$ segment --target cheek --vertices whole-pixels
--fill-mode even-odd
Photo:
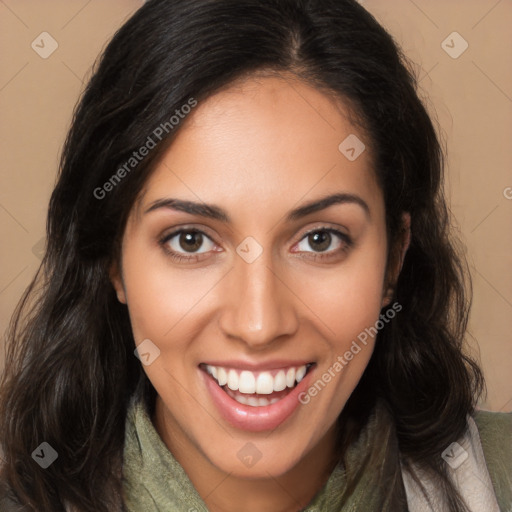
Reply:
[[[132,329],[136,345],[148,339],[158,347],[159,353],[157,359],[142,368],[161,397],[173,397],[172,401],[180,404],[179,409],[188,411],[189,421],[196,419],[201,423],[201,414],[197,407],[187,408],[187,393],[183,394],[183,384],[187,383],[187,388],[192,389],[195,373],[189,371],[197,362],[197,349],[195,341],[200,339],[201,330],[209,318],[210,297],[219,277],[196,271],[180,271],[170,266],[161,256],[153,258],[149,252],[131,250],[123,260],[123,266],[128,307]]]
[[[175,335],[186,325],[190,323],[186,320],[204,305],[206,292],[214,288],[219,277],[211,273],[194,270],[179,270],[172,267],[158,251],[148,251],[146,247],[142,247],[135,243],[126,247],[125,254],[123,258],[123,272],[129,312],[135,339],[138,342],[144,338],[154,339],[157,344],[169,339],[173,339],[173,346],[179,345],[182,336]]]
[[[328,328],[328,336],[332,344],[341,350],[345,344],[355,338],[364,329],[375,322],[379,315],[382,305],[386,258],[385,244],[377,243],[372,250],[366,249],[354,254],[343,264],[329,272],[304,272],[300,279],[294,280],[301,285],[297,291],[313,312]]]
[[[379,318],[382,305],[382,295],[385,270],[386,246],[383,240],[377,237],[373,246],[366,245],[364,250],[350,258],[334,272],[320,279],[318,273],[315,280],[312,275],[303,283],[302,292],[312,306],[312,316],[318,316],[316,323],[318,331],[322,326],[326,341],[325,350],[313,382],[302,398],[304,404],[311,404],[325,420],[324,425],[332,424],[341,411],[362,376],[372,354],[375,341],[373,330]]]

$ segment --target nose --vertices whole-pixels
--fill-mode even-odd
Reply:
[[[227,337],[240,340],[253,349],[262,350],[277,339],[294,334],[298,327],[298,318],[294,302],[295,296],[283,276],[273,269],[270,260],[264,257],[265,251],[256,261],[249,263],[238,257],[234,267],[225,283],[223,307],[220,316],[220,328]]]

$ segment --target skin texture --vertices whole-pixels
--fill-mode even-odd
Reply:
[[[179,134],[150,177],[129,218],[123,239],[121,264],[112,269],[112,280],[120,301],[128,305],[136,345],[148,338],[160,348],[160,356],[144,369],[158,393],[154,425],[212,511],[295,510],[305,506],[321,488],[333,468],[334,423],[366,367],[375,345],[372,339],[324,389],[273,431],[250,433],[233,427],[221,417],[207,392],[199,363],[230,358],[257,363],[277,359],[316,361],[313,382],[331,367],[365,328],[375,325],[382,307],[388,303],[386,275],[387,248],[384,199],[373,172],[370,144],[361,128],[350,124],[344,104],[291,76],[252,77],[221,92],[199,104],[185,121]],[[157,199],[174,198],[218,205],[231,217],[231,224],[166,208],[145,212]],[[284,217],[290,210],[336,192],[356,195],[368,205],[369,213],[356,203],[338,204],[289,223]],[[206,234],[191,261],[173,261],[164,247],[192,257],[180,244],[180,234],[161,245],[161,238],[179,228],[196,228]],[[337,229],[352,239],[351,247],[335,235],[324,252],[305,233],[327,227]],[[337,148],[349,134],[356,134],[368,148],[352,163]],[[264,251],[253,263],[247,263],[235,250],[246,237],[253,237]],[[263,456],[251,469],[240,462],[237,452],[251,441]]]

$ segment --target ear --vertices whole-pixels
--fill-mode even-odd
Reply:
[[[109,274],[110,280],[116,292],[119,302],[125,304],[127,303],[126,296],[125,288],[119,264],[116,262],[111,265],[109,270]]]
[[[409,212],[404,212],[402,215],[402,222],[401,235],[398,243],[398,247],[392,251],[384,287],[383,294],[382,307],[388,306],[392,300],[400,272],[402,268],[406,253],[410,245],[411,237],[411,218]]]

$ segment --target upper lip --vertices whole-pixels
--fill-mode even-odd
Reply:
[[[277,359],[268,361],[255,362],[239,360],[211,360],[201,363],[201,365],[205,365],[228,368],[252,371],[261,371],[278,369],[282,368],[299,367],[305,365],[312,364],[314,361],[308,360]]]

